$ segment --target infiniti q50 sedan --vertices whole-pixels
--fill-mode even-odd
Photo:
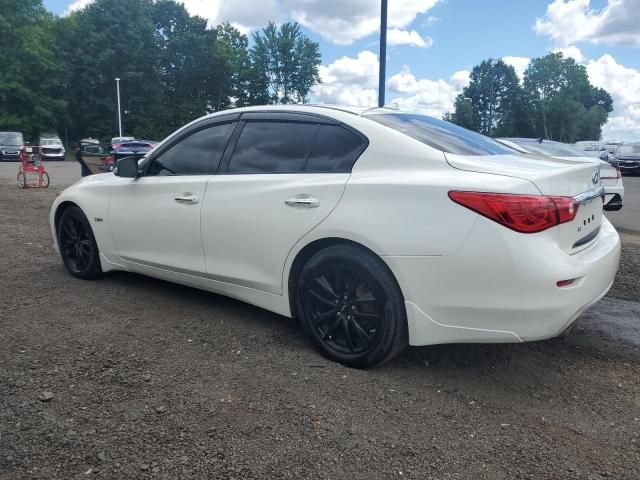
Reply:
[[[234,297],[285,316],[298,317],[306,336],[324,355],[350,366],[367,367],[384,363],[410,345],[470,342],[519,342],[551,338],[565,333],[584,309],[602,297],[610,288],[620,260],[619,236],[602,213],[603,190],[597,165],[526,158],[486,137],[427,116],[384,109],[352,109],[324,106],[274,106],[245,108],[216,113],[194,121],[171,135],[142,159],[121,158],[115,172],[86,177],[63,192],[53,204],[50,219],[54,239],[69,273],[86,280],[114,270],[130,271]]]

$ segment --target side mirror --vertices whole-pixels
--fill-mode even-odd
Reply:
[[[114,171],[115,175],[125,178],[137,178],[139,174],[138,165],[138,158],[131,156],[133,157],[126,157],[118,160],[116,168]]]

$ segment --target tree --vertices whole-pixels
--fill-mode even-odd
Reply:
[[[254,45],[251,49],[250,54],[256,76],[256,88],[266,87],[270,103],[283,103],[306,102],[312,86],[320,81],[318,66],[321,62],[321,57],[319,51],[319,45],[303,35],[297,23],[285,23],[279,28],[271,22],[262,31],[253,34]]]
[[[0,0],[0,29],[3,33],[3,45],[0,51],[0,129],[21,131],[35,141],[42,129],[54,129],[57,125],[57,120],[64,110],[66,103],[60,99],[61,89],[57,79],[63,75],[63,67],[57,62],[52,28],[54,20],[42,5],[40,0]]]
[[[602,89],[593,87],[589,81],[586,68],[578,64],[571,58],[564,58],[563,53],[551,53],[543,57],[533,59],[525,72],[524,87],[530,104],[535,136],[572,143],[579,140],[600,138],[602,125],[607,122],[608,114],[613,108],[613,103],[609,94]]]
[[[501,60],[488,59],[473,68],[470,78],[470,83],[456,99],[454,106],[454,111],[449,117],[454,123],[480,132],[486,135],[502,134],[515,132],[519,120],[520,108],[516,109],[517,104],[523,97],[515,70]]]

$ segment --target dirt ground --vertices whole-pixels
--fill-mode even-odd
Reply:
[[[47,216],[57,185],[46,191],[18,191],[12,181],[0,180],[0,479],[31,478],[95,478],[364,479],[634,479],[640,478],[640,302],[640,238],[626,235],[621,269],[611,293],[585,314],[568,339],[516,345],[459,345],[413,348],[385,367],[367,371],[351,370],[323,359],[305,343],[295,322],[231,299],[130,274],[114,274],[95,282],[83,282],[68,275],[52,248]]]

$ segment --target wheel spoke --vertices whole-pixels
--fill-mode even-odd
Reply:
[[[371,337],[354,318],[353,323],[355,329],[358,334],[364,341],[366,346],[368,346],[371,342]]]
[[[362,295],[354,300],[354,303],[366,303],[375,302],[376,300],[372,293],[370,291]]]
[[[381,318],[380,317],[380,315],[376,313],[369,313],[358,311],[354,311],[353,314],[356,318],[369,319],[373,320]]]
[[[351,351],[353,353],[355,349],[353,341],[351,334],[349,330],[349,323],[345,320],[344,319],[342,323],[348,347]]]
[[[336,331],[341,324],[342,323],[342,319],[343,318],[339,317],[329,326],[329,328],[325,331],[323,336],[324,340],[328,340],[331,335]]]
[[[327,279],[324,275],[320,277],[315,279],[315,282],[326,292],[334,299],[338,298],[338,296]]]
[[[333,307],[335,307],[335,302],[334,302],[323,297],[323,296],[316,292],[310,289],[309,294],[325,305]]]
[[[314,316],[314,326],[318,327],[319,326],[326,324],[329,320],[336,317],[336,314],[338,310],[339,309],[335,308],[328,311]]]
[[[63,226],[63,231],[70,239],[74,239],[78,236],[77,235],[73,226],[71,222],[66,222]]]

